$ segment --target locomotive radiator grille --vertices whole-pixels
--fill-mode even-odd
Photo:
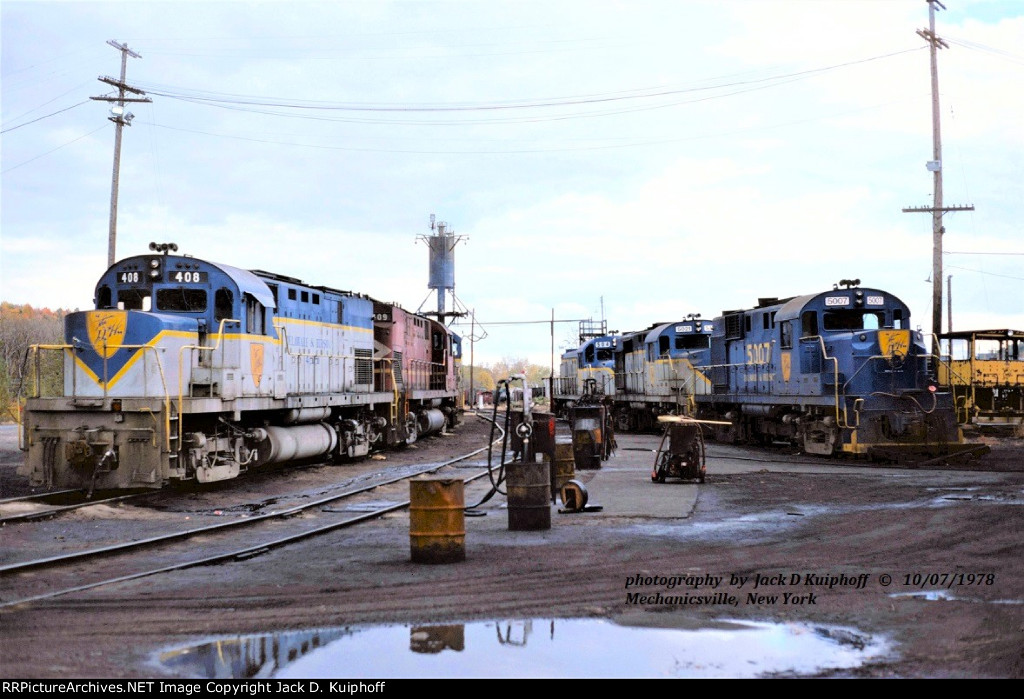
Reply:
[[[373,384],[373,351],[369,349],[355,349],[355,382],[358,384]]]
[[[394,351],[393,374],[396,385],[400,386],[404,384],[403,371],[402,352],[398,351]]]

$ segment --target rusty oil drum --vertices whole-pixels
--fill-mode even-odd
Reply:
[[[410,544],[412,561],[422,563],[451,563],[465,560],[464,485],[461,479],[429,477],[410,480]]]
[[[514,462],[506,465],[506,489],[507,493],[509,530],[517,531],[551,529],[551,478],[550,474],[551,464],[547,462]]]
[[[559,438],[554,445],[554,462],[552,472],[552,498],[560,491],[563,485],[575,477],[575,464],[573,444],[570,438]]]

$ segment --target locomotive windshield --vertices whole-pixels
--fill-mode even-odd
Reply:
[[[676,335],[675,340],[675,349],[681,350],[698,349],[705,349],[710,347],[711,338],[710,335],[702,335],[696,334],[694,335]]]
[[[885,322],[885,311],[855,310],[837,310],[825,311],[823,315],[823,326],[826,331],[835,331],[874,330],[883,327]]]
[[[156,291],[157,309],[162,311],[183,312],[204,312],[207,307],[207,294],[204,289],[186,288],[163,288]]]
[[[122,310],[132,310],[151,311],[151,298],[149,289],[119,289],[117,294],[118,300],[117,307]]]

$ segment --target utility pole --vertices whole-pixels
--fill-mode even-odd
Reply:
[[[123,126],[130,124],[135,115],[124,111],[125,104],[132,102],[151,102],[151,98],[136,98],[126,97],[126,92],[145,96],[143,91],[126,84],[126,73],[127,57],[142,58],[139,54],[130,50],[127,45],[111,40],[107,43],[121,52],[121,68],[119,80],[102,76],[97,79],[118,88],[118,96],[95,96],[90,99],[117,103],[111,107],[109,119],[116,124],[108,243],[108,267],[113,265],[115,261],[117,211],[120,157]]]
[[[933,231],[932,280],[932,332],[934,336],[934,352],[938,354],[938,335],[942,330],[942,237],[945,231],[942,222],[943,214],[950,211],[961,211],[974,210],[973,206],[943,207],[942,165],[937,58],[937,49],[948,48],[948,44],[935,34],[935,6],[946,9],[938,0],[927,0],[929,7],[929,30],[918,30],[917,34],[926,40],[930,47],[933,141],[933,159],[926,164],[927,169],[933,173],[933,185],[934,191],[932,207],[914,207],[904,208],[902,212],[928,212],[932,213]]]
[[[475,409],[474,377],[475,371],[475,308],[471,313],[470,354],[470,392],[469,390],[470,405]]]
[[[947,332],[953,332],[952,309],[952,290],[951,283],[952,275],[947,275]]]

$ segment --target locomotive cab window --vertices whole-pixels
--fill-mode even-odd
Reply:
[[[818,326],[818,319],[816,311],[805,311],[801,316],[801,337],[811,337],[819,335]]]
[[[251,334],[265,334],[265,314],[263,305],[256,300],[251,294],[244,294],[246,310],[246,322],[247,332]]]
[[[218,324],[221,320],[233,318],[233,295],[230,289],[226,288],[220,288],[215,293],[215,320]]]
[[[151,297],[148,289],[121,289],[118,293],[118,309],[123,310],[132,310],[151,311]]]
[[[892,327],[895,329],[904,329],[904,324],[903,309],[894,309],[892,313],[893,322]]]
[[[788,349],[793,347],[793,335],[792,328],[793,322],[788,320],[782,322],[780,325],[780,344],[781,348]]]
[[[1021,341],[1013,339],[998,339],[978,338],[975,342],[975,359],[981,360],[1017,361],[1023,356],[1021,352]]]
[[[109,286],[104,285],[98,289],[96,300],[96,304],[97,308],[101,309],[112,308],[112,292]]]
[[[207,294],[204,289],[186,288],[163,288],[156,291],[157,310],[176,312],[205,312],[207,307]]]
[[[971,353],[967,339],[957,338],[950,341],[945,339],[940,342],[942,354],[952,360],[957,361],[969,360],[971,357]]]

